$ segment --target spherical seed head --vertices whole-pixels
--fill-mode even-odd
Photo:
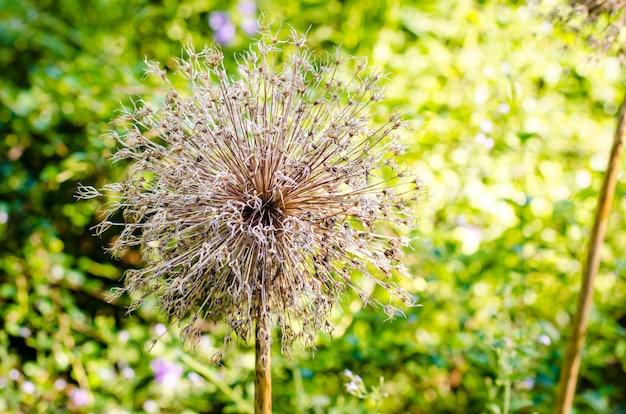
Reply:
[[[566,30],[574,32],[579,37],[585,39],[590,46],[599,52],[616,54],[623,60],[626,49],[624,45],[626,34],[626,0],[567,0],[555,7],[550,14],[552,19]]]
[[[570,0],[571,5],[585,10],[590,17],[597,18],[604,14],[613,15],[621,13],[626,5],[626,1],[622,0]]]
[[[145,266],[127,272],[122,293],[141,292],[156,297],[159,307],[173,319],[182,320],[191,315],[182,332],[186,339],[199,335],[198,320],[224,321],[230,329],[225,338],[225,347],[232,342],[232,334],[247,340],[251,335],[255,319],[271,314],[282,333],[283,352],[287,353],[296,339],[313,348],[316,332],[333,329],[326,318],[346,288],[355,288],[366,302],[379,303],[357,287],[353,278],[357,273],[367,276],[409,306],[413,298],[389,280],[392,274],[404,272],[399,260],[405,242],[388,230],[381,235],[379,223],[411,224],[411,206],[423,189],[419,180],[404,180],[395,158],[404,148],[395,138],[403,123],[394,113],[385,124],[372,128],[369,108],[383,97],[378,83],[381,76],[359,61],[351,77],[343,77],[344,60],[338,54],[324,61],[314,59],[306,47],[304,38],[293,32],[289,41],[280,41],[266,30],[248,52],[238,57],[238,77],[226,74],[221,51],[208,47],[198,52],[189,47],[177,73],[189,81],[186,89],[175,88],[158,64],[148,63],[148,72],[161,77],[170,90],[159,110],[143,102],[124,116],[128,130],[117,138],[119,147],[113,159],[132,159],[126,181],[108,187],[117,193],[110,211],[123,210],[123,230],[112,246],[113,253],[139,247]],[[92,188],[80,187],[84,199],[101,194]],[[398,312],[392,305],[382,307],[392,317]],[[102,231],[114,224],[106,219],[97,230]]]

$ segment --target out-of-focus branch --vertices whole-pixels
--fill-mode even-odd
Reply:
[[[617,126],[602,189],[598,199],[594,223],[591,234],[586,262],[583,272],[576,313],[573,320],[572,331],[568,344],[566,355],[561,370],[557,398],[554,411],[555,414],[569,414],[572,406],[581,359],[581,352],[584,342],[593,295],[593,283],[599,267],[600,257],[600,252],[604,239],[612,201],[614,195],[626,128],[626,94],[620,108]]]

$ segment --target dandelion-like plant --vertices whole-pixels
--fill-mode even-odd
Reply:
[[[157,63],[148,62],[147,73],[160,77],[170,90],[158,110],[141,100],[121,117],[126,132],[112,134],[119,144],[112,160],[132,160],[124,182],[107,185],[101,190],[80,185],[78,198],[92,198],[108,193],[112,199],[107,218],[95,228],[98,235],[116,224],[123,229],[110,248],[116,256],[133,247],[140,250],[144,267],[127,271],[119,294],[141,292],[133,307],[152,295],[166,315],[183,322],[183,340],[198,339],[201,320],[224,321],[228,328],[222,349],[215,355],[218,361],[236,337],[248,340],[255,334],[257,357],[255,383],[258,412],[269,412],[269,363],[272,326],[280,328],[282,349],[287,356],[295,340],[313,348],[317,331],[331,332],[328,315],[347,289],[355,289],[366,304],[379,304],[391,318],[397,314],[395,299],[412,306],[412,296],[392,282],[392,275],[406,273],[399,261],[405,240],[380,224],[411,225],[413,202],[421,196],[421,181],[406,176],[395,160],[404,150],[397,133],[404,125],[396,113],[380,126],[371,126],[371,108],[384,97],[379,82],[382,77],[362,59],[343,59],[339,52],[317,60],[307,48],[305,38],[292,30],[289,40],[281,40],[266,28],[251,49],[237,58],[238,75],[228,76],[220,49],[207,47],[199,52],[188,46],[185,58],[179,59],[177,74],[185,78],[188,88],[177,89]],[[357,286],[358,275],[363,275],[389,292],[390,300],[383,304]],[[114,223],[112,213],[121,210],[125,222]],[[352,67],[352,76],[344,77],[344,67]]]

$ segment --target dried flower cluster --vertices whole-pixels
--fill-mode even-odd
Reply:
[[[98,235],[116,224],[124,228],[112,247],[114,255],[131,248],[139,248],[144,262],[143,268],[127,271],[120,294],[138,292],[155,297],[161,309],[175,320],[187,320],[182,336],[191,340],[199,334],[199,320],[224,321],[230,328],[223,342],[226,349],[235,335],[246,340],[254,334],[253,326],[256,319],[269,316],[281,329],[283,353],[297,340],[314,347],[315,332],[333,329],[326,318],[346,288],[356,288],[366,303],[378,303],[357,287],[354,276],[364,274],[409,306],[413,297],[390,281],[393,273],[405,273],[399,261],[405,240],[375,228],[382,223],[410,224],[412,202],[421,196],[421,181],[407,177],[394,161],[404,150],[395,133],[403,127],[397,113],[379,128],[370,126],[370,107],[383,98],[378,75],[361,60],[341,59],[338,53],[323,61],[314,59],[303,38],[293,31],[285,42],[265,28],[255,46],[238,58],[239,78],[228,77],[220,50],[207,47],[199,53],[189,46],[186,58],[178,60],[178,74],[186,79],[188,88],[176,88],[157,63],[148,62],[148,73],[159,76],[171,90],[158,110],[141,100],[122,116],[125,132],[113,134],[119,144],[113,160],[133,160],[125,181],[105,186],[102,190],[80,185],[78,198],[90,198],[114,193],[107,218],[96,227]],[[356,73],[344,80],[341,74],[346,62],[354,63]],[[399,311],[390,302],[383,307],[391,318]],[[123,212],[124,223],[112,223],[113,212]]]
[[[567,0],[565,3],[553,8],[549,17],[567,30],[573,31],[576,35],[585,39],[591,47],[605,53],[614,52],[623,59],[626,48],[625,44],[626,38],[626,0]]]

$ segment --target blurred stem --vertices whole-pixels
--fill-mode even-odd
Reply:
[[[293,375],[296,394],[296,414],[300,414],[304,412],[305,403],[306,395],[304,389],[303,383],[302,376],[299,366],[292,365],[291,368]]]
[[[180,359],[190,367],[210,381],[232,401],[236,404],[238,411],[244,413],[251,413],[254,411],[252,405],[246,401],[238,394],[233,391],[217,374],[200,362],[192,358],[186,354],[182,353]]]
[[[612,201],[615,190],[623,144],[626,125],[626,94],[620,108],[617,125],[602,189],[599,195],[593,228],[591,233],[586,263],[583,271],[577,307],[573,322],[572,331],[563,363],[559,382],[557,398],[554,411],[555,414],[569,414],[572,406],[581,359],[581,352],[586,332],[593,294],[593,283],[598,270],[600,259],[600,252],[604,238]]]
[[[503,414],[508,414],[510,410],[511,390],[511,382],[510,377],[507,377],[504,384],[505,388],[503,407]]]
[[[269,314],[260,310],[256,323],[256,334],[255,355],[256,353],[254,384],[255,388],[255,414],[269,414],[272,412],[271,389],[271,338],[270,334],[271,330]]]

